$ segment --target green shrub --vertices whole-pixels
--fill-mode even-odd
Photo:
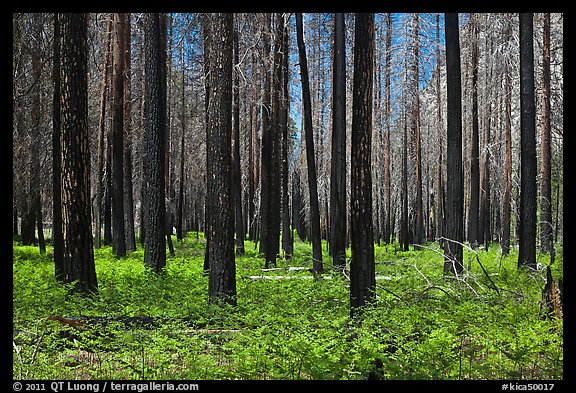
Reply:
[[[51,249],[41,256],[36,247],[25,247],[13,242],[13,377],[17,379],[365,379],[371,374],[386,379],[563,379],[563,320],[542,320],[540,310],[544,266],[536,272],[516,268],[517,252],[514,248],[509,256],[502,256],[497,246],[465,253],[465,270],[459,279],[442,275],[443,252],[436,244],[425,245],[423,249],[404,252],[391,245],[376,246],[377,300],[357,318],[350,320],[348,282],[344,275],[330,269],[331,259],[324,253],[326,272],[315,280],[307,270],[288,271],[289,266],[311,266],[311,245],[297,241],[291,261],[278,260],[279,270],[262,272],[264,261],[250,241],[246,241],[246,254],[236,257],[238,303],[236,307],[207,304],[207,276],[203,271],[204,238],[193,233],[180,242],[174,241],[176,254],[169,256],[164,274],[158,275],[144,267],[142,248],[121,259],[113,257],[110,246],[94,250],[99,289],[96,296],[80,297],[55,280]],[[103,316],[111,319],[90,322],[85,330],[80,330],[46,319],[49,315],[70,316]],[[155,326],[128,326],[119,317],[153,317]],[[562,278],[562,251],[559,247],[553,267],[554,277]],[[291,279],[267,280],[246,278],[253,275],[287,276]],[[549,263],[549,255],[538,255],[538,262],[543,266]]]

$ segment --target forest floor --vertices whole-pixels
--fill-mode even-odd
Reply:
[[[324,259],[326,272],[317,279],[305,268],[312,268],[311,244],[296,241],[292,260],[279,259],[276,270],[263,271],[264,259],[259,257],[252,242],[246,240],[246,254],[236,257],[237,281],[237,307],[207,304],[207,276],[203,271],[205,240],[191,233],[181,242],[174,240],[175,256],[168,256],[165,274],[156,275],[143,266],[142,247],[121,259],[114,258],[110,246],[94,250],[99,291],[95,297],[72,294],[55,280],[51,246],[42,256],[36,247],[13,244],[13,379],[151,379],[194,380],[217,379],[410,379],[563,379],[563,320],[543,319],[540,304],[550,256],[538,255],[538,270],[517,269],[517,248],[504,257],[495,243],[488,249],[464,250],[465,270],[459,278],[443,275],[442,251],[437,243],[430,243],[419,250],[401,251],[393,245],[376,246],[377,301],[355,320],[349,317],[349,283],[346,276],[329,268],[331,260],[325,250]],[[559,244],[552,270],[555,279],[562,278],[562,248]],[[62,321],[80,321],[77,326]]]

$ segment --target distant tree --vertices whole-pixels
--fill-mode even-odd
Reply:
[[[508,255],[510,248],[511,203],[512,183],[512,138],[511,133],[512,111],[511,107],[512,95],[510,62],[506,61],[504,67],[504,113],[504,117],[505,151],[504,186],[502,222],[501,248],[504,255]],[[505,40],[509,42],[511,39],[511,28],[509,20],[504,28]]]
[[[391,176],[390,170],[391,162],[390,145],[391,147],[390,133],[391,129],[390,125],[391,109],[391,78],[390,76],[392,51],[391,53],[392,43],[392,23],[390,13],[386,13],[386,32],[385,55],[385,106],[384,111],[385,121],[384,144],[383,142],[384,156],[384,213],[385,220],[383,235],[384,240],[387,244],[392,241],[392,230],[391,225],[392,219],[392,208],[391,201],[392,197]]]
[[[352,258],[350,265],[350,313],[352,317],[359,313],[359,308],[365,305],[375,298],[376,283],[375,276],[372,212],[372,185],[371,162],[373,68],[374,64],[374,14],[368,13],[356,13],[355,25],[353,95],[351,163],[351,243]]]
[[[88,14],[67,13],[58,15],[60,25],[60,99],[61,187],[62,209],[64,282],[74,282],[76,291],[85,293],[98,291],[94,260],[91,221],[90,196],[90,156],[88,132],[88,86],[87,82],[88,68]]]
[[[184,216],[184,179],[185,147],[186,116],[186,96],[185,92],[186,88],[185,69],[184,63],[185,57],[185,43],[182,39],[181,56],[181,77],[182,81],[181,92],[181,128],[182,126],[180,144],[180,177],[179,192],[177,212],[176,233],[178,241],[182,241],[184,236],[184,230],[183,226]]]
[[[332,142],[330,196],[330,227],[331,231],[330,242],[330,250],[333,260],[333,266],[343,268],[346,264],[346,136],[346,93],[345,30],[344,13],[335,13],[334,18],[334,40],[333,63],[333,77]]]
[[[290,147],[289,140],[289,135],[292,129],[289,125],[289,106],[290,102],[289,81],[289,57],[288,53],[289,49],[289,13],[282,15],[282,37],[283,37],[281,49],[282,65],[281,73],[282,87],[281,89],[279,122],[281,134],[281,162],[282,194],[281,209],[282,215],[281,220],[282,230],[282,247],[285,259],[290,259],[293,253],[293,237],[290,225],[289,184],[289,170],[288,159]]]
[[[53,42],[53,101],[52,124],[52,168],[53,172],[52,176],[53,206],[52,212],[53,220],[52,238],[53,242],[53,249],[55,265],[55,278],[61,281],[65,280],[65,273],[63,249],[62,215],[61,192],[61,165],[60,161],[61,149],[60,132],[61,123],[60,86],[61,82],[60,77],[60,21],[58,13],[54,13],[53,22],[54,35]]]
[[[419,59],[420,55],[419,50],[420,43],[419,32],[419,15],[415,12],[414,17],[412,36],[413,53],[412,60],[412,98],[413,100],[411,122],[412,132],[414,140],[415,154],[416,193],[415,208],[416,206],[415,217],[416,220],[415,224],[413,244],[418,244],[422,243],[424,239],[424,215],[422,181],[423,174],[421,138],[420,115],[419,92]]]
[[[233,175],[233,191],[234,197],[236,244],[236,253],[240,255],[244,253],[244,240],[245,234],[244,230],[242,204],[242,186],[241,181],[242,177],[240,161],[240,93],[240,70],[233,71],[233,125],[232,133],[233,145],[232,153]],[[234,19],[233,39],[234,57],[234,65],[239,67],[239,36],[237,15]]]
[[[160,123],[163,128],[164,142],[164,172],[165,200],[164,205],[165,209],[164,214],[164,233],[170,254],[174,256],[175,252],[171,236],[173,225],[173,214],[172,203],[174,191],[172,180],[171,160],[170,159],[172,153],[171,144],[170,119],[169,113],[171,106],[168,101],[168,74],[171,72],[172,56],[168,56],[172,49],[168,47],[168,34],[172,34],[172,29],[168,30],[168,20],[171,19],[168,13],[160,13],[160,34],[159,38],[160,42],[160,105],[162,109],[160,113],[161,118]]]
[[[308,68],[305,43],[304,44],[302,13],[296,13],[296,23],[300,70],[302,86],[302,94],[304,117],[304,129],[306,145],[306,158],[308,174],[308,182],[310,197],[310,212],[313,258],[313,267],[314,271],[319,273],[323,272],[321,238],[320,227],[320,218],[316,170],[314,148],[314,136],[312,126],[312,114]]]
[[[124,212],[125,242],[127,251],[132,251],[136,250],[135,230],[134,221],[134,209],[133,186],[132,178],[133,174],[132,156],[133,134],[131,124],[131,76],[132,72],[131,57],[131,18],[129,13],[124,13],[119,16],[123,18],[124,30],[124,50],[123,54],[124,58],[124,92],[123,109],[124,131],[124,178]]]
[[[267,253],[268,231],[272,221],[270,203],[272,168],[272,110],[271,97],[272,73],[270,72],[272,68],[272,64],[270,60],[271,44],[271,14],[265,12],[264,16],[262,37],[263,39],[263,55],[262,53],[263,65],[264,91],[262,92],[261,111],[261,121],[262,125],[260,159],[260,216],[259,235],[260,245],[259,252],[269,256],[270,254],[275,261],[275,253]],[[269,260],[266,258],[265,266],[268,267]]]
[[[302,196],[300,175],[300,171],[296,168],[292,173],[292,225],[296,231],[298,236],[301,241],[306,241],[306,227],[305,218],[302,205]]]
[[[541,174],[540,191],[541,195],[540,210],[540,233],[541,239],[540,250],[543,252],[551,252],[553,248],[552,203],[551,180],[551,106],[550,101],[551,89],[551,85],[550,67],[551,63],[550,54],[550,13],[544,13],[543,24],[543,41],[542,80],[541,98],[542,114],[540,126],[541,152],[541,162],[540,166]]]
[[[520,169],[521,173],[520,184],[520,209],[518,266],[536,267],[536,210],[537,202],[536,179],[536,152],[535,119],[534,66],[533,37],[533,13],[520,13],[520,119],[521,139],[520,144],[521,156]]]
[[[114,16],[115,27],[114,31],[113,70],[112,96],[113,101],[112,136],[112,246],[113,253],[118,257],[122,257],[126,255],[125,231],[124,218],[124,75],[125,69],[124,65],[125,55],[125,16],[116,13]]]
[[[471,42],[472,94],[472,126],[470,168],[470,195],[468,215],[468,239],[471,246],[475,248],[478,244],[479,236],[480,192],[479,129],[478,102],[478,28],[476,24],[476,17],[473,13],[471,17],[471,29],[472,35]]]
[[[437,238],[441,239],[444,235],[444,204],[443,163],[443,137],[444,131],[442,115],[441,95],[442,97],[441,85],[440,32],[440,14],[436,14],[436,95],[437,117],[437,127],[438,143],[439,147],[438,152],[437,175],[435,195],[436,199],[435,203],[436,211],[435,215],[436,221],[435,229]],[[442,239],[439,244],[443,244]]]
[[[261,213],[264,223],[261,239],[265,244],[265,267],[276,267],[276,259],[279,254],[280,248],[279,241],[280,237],[281,179],[281,143],[282,129],[281,112],[282,68],[283,63],[282,56],[283,30],[282,14],[276,13],[276,28],[273,54],[271,80],[269,126],[263,128],[262,143],[262,186],[267,185],[267,192],[262,194],[262,198],[266,197],[267,201],[260,199],[263,203]]]
[[[447,174],[446,187],[447,191],[446,200],[446,226],[445,231],[447,239],[444,243],[444,273],[460,273],[463,269],[463,253],[462,249],[463,233],[463,188],[462,155],[461,76],[458,13],[445,13],[447,92]]]
[[[208,51],[210,46],[209,42],[212,37],[211,24],[207,15],[204,15],[202,20],[203,36],[203,63],[204,85],[205,90],[204,111],[205,115],[204,118],[206,126],[206,140],[209,138],[209,132],[208,125],[210,121],[209,103],[211,90],[209,74],[210,68],[210,58]],[[205,198],[204,209],[204,234],[207,246],[210,241],[210,235],[212,231],[211,222],[209,215],[209,207],[207,198]],[[209,272],[210,268],[209,264],[210,258],[209,252],[210,248],[205,246],[203,269],[205,273]]]
[[[256,164],[258,155],[255,151],[258,123],[258,106],[254,103],[250,103],[249,114],[249,120],[247,141],[248,155],[248,189],[247,206],[248,238],[255,241],[256,233],[257,220],[255,212],[256,208],[255,197],[255,192],[257,175]],[[255,78],[256,66],[254,50],[253,52],[252,50],[250,66],[252,77]],[[252,87],[251,92],[253,96],[256,96],[257,86],[257,81],[254,81]]]
[[[405,103],[403,117],[404,117],[402,139],[402,151],[401,190],[401,201],[400,228],[399,241],[400,245],[404,251],[408,251],[410,242],[409,233],[409,227],[408,223],[409,219],[408,214],[408,138],[407,115],[406,116],[407,108],[407,104],[404,99]]]
[[[43,222],[41,195],[40,144],[42,140],[41,126],[42,116],[41,106],[42,64],[42,52],[41,43],[42,25],[41,14],[35,13],[32,16],[31,24],[32,39],[31,48],[32,77],[34,82],[32,86],[30,112],[32,122],[30,133],[30,152],[29,161],[30,169],[29,186],[30,208],[29,212],[31,232],[31,238],[38,241],[39,249],[40,253],[46,253],[46,248],[43,230]],[[37,239],[35,236],[35,231],[37,234]]]
[[[400,210],[400,222],[399,241],[401,248],[405,251],[409,251],[410,237],[409,227],[408,188],[408,131],[408,112],[411,110],[409,100],[409,91],[407,87],[409,78],[409,65],[408,61],[409,57],[405,52],[403,62],[403,71],[404,86],[402,89],[402,107],[401,114],[402,120],[401,161]],[[407,29],[405,34],[408,34]]]
[[[491,40],[485,47],[486,55],[485,80],[488,81],[485,90],[485,101],[483,118],[482,153],[482,162],[480,202],[478,234],[478,241],[485,244],[485,249],[488,249],[492,237],[491,202],[491,182],[490,177],[491,149],[491,130],[492,108],[492,89],[489,87],[498,82],[493,78],[492,65],[492,58],[493,46]]]
[[[110,59],[112,54],[111,49],[112,25],[112,17],[107,17],[107,27],[105,31],[106,39],[103,63],[103,71],[101,83],[101,88],[99,108],[97,155],[95,187],[94,217],[95,219],[95,232],[94,247],[100,248],[102,221],[102,216],[103,208],[102,204],[104,188],[103,180],[105,156],[106,132],[105,133],[106,113],[106,103],[107,99]]]

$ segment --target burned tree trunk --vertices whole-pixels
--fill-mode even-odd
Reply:
[[[343,268],[346,264],[346,142],[346,75],[345,52],[345,34],[344,13],[337,13],[334,17],[334,48],[333,71],[333,97],[332,124],[333,128],[332,139],[331,179],[330,184],[330,227],[331,231],[330,242],[330,250],[333,260],[333,266]]]
[[[144,230],[146,234],[144,244],[144,263],[158,273],[162,271],[166,263],[165,222],[165,202],[164,169],[165,143],[163,118],[162,114],[164,101],[161,96],[164,91],[161,86],[161,66],[160,17],[158,13],[145,14],[144,48],[145,52],[145,92],[144,127],[144,150],[146,154],[144,161],[143,181],[144,193],[143,203],[144,207]]]
[[[446,201],[446,240],[444,244],[444,273],[460,273],[463,269],[462,261],[463,257],[462,245],[463,237],[463,188],[462,155],[461,84],[460,49],[459,38],[458,13],[446,13],[445,18],[447,86],[447,177],[446,186],[447,190]]]
[[[316,272],[320,273],[323,271],[321,238],[320,227],[320,217],[318,197],[316,168],[315,163],[314,142],[314,138],[312,126],[312,114],[310,90],[307,61],[306,50],[303,35],[303,22],[301,13],[296,13],[296,20],[297,36],[302,86],[302,93],[304,112],[304,128],[306,144],[306,156],[308,175],[308,181],[310,196],[310,206],[312,245],[313,253],[313,265]]]
[[[521,154],[520,205],[519,246],[518,266],[536,267],[536,208],[537,204],[536,177],[536,148],[535,125],[534,67],[533,36],[533,13],[520,13],[520,100],[521,116],[520,120],[521,136]]]
[[[210,31],[216,32],[205,42],[209,68],[208,75],[209,94],[208,103],[207,146],[207,202],[209,226],[210,232],[207,245],[209,273],[208,286],[208,298],[211,303],[224,302],[236,305],[236,281],[234,247],[234,209],[232,189],[232,149],[231,145],[232,129],[232,76],[233,20],[232,14],[207,14],[206,16]]]
[[[352,257],[350,267],[350,312],[351,316],[357,315],[362,307],[375,298],[375,274],[372,211],[371,139],[372,135],[372,107],[374,36],[374,14],[366,13],[357,13],[355,24],[353,97],[351,163],[352,170],[351,175],[351,239]]]
[[[90,155],[88,139],[88,105],[87,74],[88,48],[87,44],[88,28],[88,14],[59,14],[61,32],[60,37],[60,113],[61,127],[60,131],[61,153],[61,184],[63,237],[63,250],[64,282],[76,282],[75,290],[85,293],[97,291],[97,281],[95,269],[91,226],[90,191]]]

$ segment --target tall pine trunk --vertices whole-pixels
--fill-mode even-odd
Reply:
[[[145,81],[144,138],[144,150],[146,154],[144,161],[143,175],[144,197],[144,228],[145,232],[144,249],[144,264],[152,268],[154,272],[161,273],[166,263],[165,222],[165,187],[164,183],[165,131],[163,112],[165,101],[161,96],[165,91],[161,86],[161,40],[160,15],[156,13],[149,13],[144,16]]]
[[[182,241],[184,236],[183,230],[184,198],[184,171],[185,153],[184,149],[185,143],[186,118],[185,109],[186,108],[185,91],[186,84],[185,81],[184,53],[185,47],[184,42],[182,42],[181,55],[181,77],[182,81],[181,98],[181,123],[180,158],[180,168],[179,179],[180,177],[179,192],[177,214],[176,230],[177,240]]]
[[[317,184],[314,147],[314,138],[312,124],[312,114],[310,90],[307,62],[306,51],[303,35],[303,22],[301,13],[296,13],[296,23],[299,58],[302,86],[302,94],[304,113],[304,129],[306,145],[306,156],[308,175],[308,181],[310,197],[311,234],[312,240],[313,262],[313,268],[315,272],[319,273],[323,272],[321,238],[320,227],[320,219]]]
[[[271,41],[270,20],[271,16],[268,12],[264,14],[263,49],[263,61],[264,89],[261,108],[262,118],[261,156],[260,165],[260,224],[258,230],[258,237],[260,241],[260,253],[267,255],[268,231],[271,224],[271,217],[269,216],[270,208],[271,178],[272,142],[271,143],[272,124],[271,91],[272,79],[270,61],[270,49]],[[265,267],[268,267],[268,260],[266,257]]]
[[[510,250],[510,236],[511,216],[512,168],[512,154],[511,125],[511,104],[512,96],[510,64],[506,61],[504,71],[504,99],[505,103],[504,114],[505,153],[504,186],[502,224],[501,247],[503,255],[508,255]],[[505,29],[505,39],[510,42],[511,36],[511,28],[509,23]]]
[[[551,187],[551,134],[550,117],[551,113],[550,98],[551,91],[550,84],[550,13],[544,13],[543,38],[542,88],[541,98],[542,114],[540,130],[541,138],[541,178],[540,189],[541,193],[540,212],[540,233],[541,239],[540,250],[543,252],[551,252],[553,248],[552,204]]]
[[[417,12],[414,15],[415,20],[413,30],[413,67],[412,71],[413,77],[413,102],[412,123],[415,151],[416,194],[416,199],[415,203],[416,211],[416,216],[415,229],[413,243],[418,244],[422,243],[424,239],[424,216],[422,182],[421,136],[420,126],[419,91],[419,18]]]
[[[436,202],[435,200],[436,236],[439,240],[444,236],[444,222],[443,199],[443,192],[444,188],[443,183],[443,138],[444,130],[442,117],[441,92],[441,80],[440,57],[440,14],[436,14],[436,94],[437,118],[438,152],[438,156],[436,182],[435,194]],[[440,240],[440,245],[443,246],[443,241]]]
[[[33,78],[36,82],[33,86],[32,90],[31,105],[32,133],[30,151],[31,168],[30,177],[31,216],[35,219],[37,226],[37,236],[40,253],[46,253],[46,248],[43,230],[42,215],[40,166],[41,118],[40,98],[41,92],[41,75],[42,71],[40,49],[41,33],[41,25],[40,14],[34,13],[32,19],[32,27],[33,41],[31,57]],[[32,232],[34,235],[34,223],[32,223]]]
[[[125,141],[124,152],[124,212],[125,242],[127,251],[136,251],[134,216],[134,206],[132,176],[132,138],[131,115],[131,26],[129,13],[125,13],[120,15],[124,20],[124,62],[124,88],[123,113]]]
[[[471,246],[475,248],[478,244],[480,236],[479,231],[480,209],[480,174],[479,151],[479,129],[478,106],[478,35],[476,23],[476,18],[473,14],[471,18],[472,28],[472,62],[471,66],[472,70],[472,124],[470,168],[470,197],[468,215],[468,239]]]
[[[60,123],[61,112],[60,97],[60,27],[59,13],[54,13],[53,65],[53,88],[52,137],[52,165],[53,173],[52,177],[53,187],[53,207],[52,211],[53,221],[53,233],[52,237],[55,266],[55,276],[57,280],[62,281],[65,279],[63,256],[62,206],[61,203],[61,171],[60,156],[61,152],[60,131],[61,124]]]
[[[282,188],[281,192],[282,196],[281,218],[282,234],[282,247],[284,255],[284,259],[291,259],[293,252],[293,238],[290,226],[289,185],[288,154],[289,146],[288,142],[289,136],[289,128],[288,124],[289,114],[289,104],[290,100],[289,93],[289,64],[288,60],[289,40],[289,26],[288,21],[289,15],[283,15],[281,20],[282,26],[282,41],[281,50],[282,56],[281,77],[282,85],[280,101],[280,116],[281,146],[281,170]]]
[[[536,151],[535,118],[534,66],[533,37],[533,13],[520,13],[520,101],[521,157],[520,168],[521,172],[520,181],[520,213],[518,266],[536,267],[536,208],[537,202],[536,179]]]
[[[94,246],[100,249],[102,222],[102,214],[103,208],[102,204],[104,188],[103,180],[104,171],[106,135],[105,132],[106,108],[107,89],[111,51],[112,19],[110,16],[108,20],[106,32],[107,39],[106,39],[103,69],[103,74],[101,84],[100,107],[99,111],[98,134],[97,159],[96,177],[94,210],[95,222],[95,233]]]
[[[371,161],[372,117],[373,64],[374,53],[374,14],[368,13],[357,13],[355,23],[353,94],[351,162],[351,234],[351,245],[352,257],[350,267],[350,313],[352,317],[360,313],[360,308],[375,298],[376,292],[372,213],[372,184]]]
[[[209,68],[208,76],[210,89],[208,102],[207,147],[207,203],[210,235],[207,246],[209,259],[208,298],[211,303],[225,302],[234,305],[236,304],[236,281],[234,247],[234,199],[232,191],[232,90],[233,14],[207,14],[206,16],[210,31],[219,33],[205,42]]]
[[[404,120],[402,140],[402,162],[401,185],[401,206],[400,229],[399,243],[404,251],[409,251],[409,246],[408,211],[408,130],[406,117],[406,113],[404,113]]]
[[[463,269],[463,252],[462,248],[463,234],[463,182],[462,159],[462,139],[461,76],[458,13],[446,13],[445,18],[446,51],[447,89],[447,148],[446,215],[446,239],[444,245],[444,273],[460,273]]]
[[[233,181],[234,206],[235,210],[236,254],[244,254],[244,239],[245,235],[243,221],[242,198],[242,190],[241,179],[242,177],[240,159],[240,106],[239,97],[240,87],[239,82],[240,80],[239,75],[240,71],[236,70],[233,74],[233,106],[232,110],[233,116],[233,127],[232,131],[233,147],[232,151]],[[236,16],[234,21],[233,38],[234,60],[234,65],[239,67],[239,40],[238,21]]]
[[[124,222],[124,129],[124,56],[125,22],[124,17],[119,14],[114,14],[114,21],[115,25],[114,32],[113,71],[113,81],[112,85],[113,93],[112,142],[112,213],[112,249],[114,254],[118,257],[122,257],[126,254]]]
[[[392,242],[393,232],[391,224],[392,211],[391,198],[392,192],[391,185],[390,162],[390,136],[391,126],[390,128],[391,103],[390,99],[391,85],[390,71],[391,67],[391,53],[392,31],[392,23],[390,13],[386,13],[386,42],[385,46],[386,50],[385,71],[385,122],[384,145],[384,201],[385,205],[384,210],[385,223],[383,236],[386,244]]]
[[[90,192],[90,156],[88,130],[88,85],[87,81],[88,67],[88,14],[69,13],[59,15],[60,25],[60,77],[61,163],[61,188],[62,205],[64,281],[68,283],[75,282],[75,290],[84,293],[97,291],[97,281],[95,269],[91,225]]]
[[[333,131],[332,136],[330,196],[330,227],[331,231],[330,242],[330,250],[333,260],[333,266],[342,269],[346,266],[346,84],[345,41],[345,25],[343,13],[335,13],[334,18],[334,43],[333,76],[333,98],[332,121]]]
[[[171,47],[168,49],[168,30],[167,26],[169,14],[164,13],[160,13],[160,86],[161,92],[160,96],[161,102],[161,123],[165,140],[164,157],[164,182],[165,190],[164,233],[170,254],[171,255],[175,254],[171,235],[173,226],[173,214],[172,205],[174,190],[171,178],[174,172],[171,168],[170,159],[172,151],[171,146],[170,117],[170,110],[172,106],[168,104],[168,86],[167,82],[172,69],[171,65],[172,57],[167,54],[171,52]]]

